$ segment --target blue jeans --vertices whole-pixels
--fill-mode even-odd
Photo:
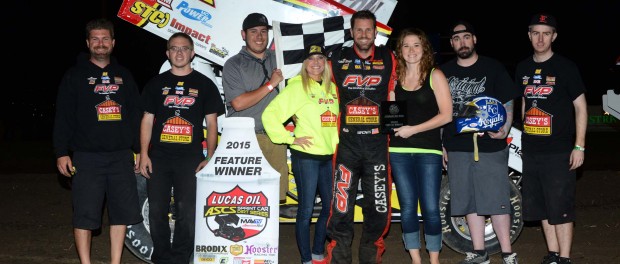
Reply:
[[[330,210],[330,203],[332,199],[332,191],[333,173],[331,160],[317,160],[297,157],[293,155],[291,158],[291,165],[297,189],[298,201],[298,209],[296,217],[296,222],[295,231],[298,248],[300,252],[302,262],[307,262],[312,260],[312,254],[323,255],[325,250],[326,232],[326,225]],[[312,249],[310,249],[310,225],[314,207],[317,190],[321,199],[321,211],[316,223]]]
[[[421,209],[425,234],[426,248],[428,251],[437,252],[441,249],[441,222],[439,208],[439,202],[442,172],[442,156],[437,154],[421,153],[394,153],[390,152],[390,160],[392,173],[396,188],[401,210],[401,218],[404,244],[406,249],[417,249],[421,248],[419,231],[420,231],[418,211],[418,201]]]

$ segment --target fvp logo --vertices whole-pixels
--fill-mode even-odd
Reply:
[[[112,94],[116,93],[119,89],[119,86],[116,84],[104,85],[106,84],[97,84],[94,88],[94,93],[101,94]]]
[[[344,80],[343,82],[343,86],[348,86],[352,84],[356,86],[375,86],[381,83],[382,77],[379,75],[362,76],[360,75],[347,75]]]
[[[524,91],[524,95],[526,96],[530,95],[539,96],[543,96],[550,95],[553,91],[553,87],[551,86],[543,85],[539,86],[533,85],[529,85],[525,87]]]
[[[186,96],[168,95],[164,100],[164,106],[165,106],[188,107],[193,105],[194,104],[196,100],[195,98],[190,96]]]

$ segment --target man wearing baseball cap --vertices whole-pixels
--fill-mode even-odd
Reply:
[[[227,117],[252,117],[255,121],[255,132],[259,145],[269,164],[280,173],[280,203],[284,202],[288,188],[287,146],[283,144],[274,144],[266,134],[261,119],[263,111],[279,92],[277,88],[278,84],[284,79],[281,70],[277,68],[275,53],[267,48],[269,40],[268,32],[272,27],[263,13],[251,13],[244,20],[242,24],[241,36],[245,43],[240,52],[226,61],[222,71],[222,80],[227,112]]]
[[[585,140],[587,121],[587,105],[585,95],[586,89],[576,64],[567,58],[552,51],[552,43],[557,39],[557,22],[554,16],[542,12],[533,16],[530,21],[528,35],[535,54],[522,60],[516,67],[515,80],[523,94],[522,107],[523,130],[522,139],[523,179],[522,183],[523,205],[523,216],[525,221],[541,221],[547,245],[548,253],[543,259],[542,264],[561,263],[571,263],[570,254],[573,237],[575,213],[576,171],[584,162]]]
[[[495,59],[478,54],[476,49],[477,37],[474,28],[470,23],[461,20],[456,22],[449,30],[450,36],[450,44],[457,56],[440,67],[444,72],[449,83],[453,106],[453,121],[443,127],[443,151],[444,165],[448,171],[451,200],[451,216],[465,216],[471,237],[473,251],[466,253],[466,258],[458,264],[488,264],[490,260],[484,240],[485,220],[489,216],[502,253],[503,264],[518,264],[517,253],[512,251],[511,240],[511,188],[508,173],[508,151],[506,138],[511,128],[513,116],[513,100],[520,95],[504,65]],[[456,129],[456,117],[467,104],[469,98],[482,95],[493,97],[502,103],[506,111],[506,122],[497,132],[471,133],[459,133]]]

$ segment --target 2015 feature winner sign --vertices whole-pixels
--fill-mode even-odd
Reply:
[[[254,119],[242,117],[223,118],[222,133],[218,147],[208,165],[197,174],[196,226],[195,233],[194,263],[278,263],[279,209],[279,173],[269,165],[260,149],[254,131]]]

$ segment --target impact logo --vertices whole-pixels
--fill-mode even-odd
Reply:
[[[235,242],[241,241],[255,236],[261,233],[265,228],[270,215],[267,197],[262,192],[254,193],[250,193],[235,185],[233,189],[225,193],[213,192],[207,197],[203,215],[210,231],[216,236]]]

